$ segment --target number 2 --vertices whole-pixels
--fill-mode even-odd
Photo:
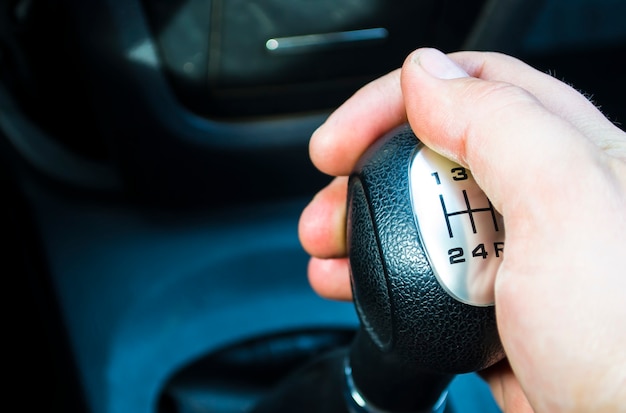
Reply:
[[[460,247],[448,249],[449,260],[450,264],[457,264],[465,262],[467,260],[464,258],[464,250]],[[474,258],[480,258],[484,260],[490,255],[484,243],[479,243],[471,252],[471,256]],[[493,244],[495,256],[499,258],[502,257],[504,250],[504,242],[494,242]]]
[[[453,248],[449,250],[448,249],[449,261],[450,259],[450,264],[454,264],[461,263],[467,261],[463,258],[460,257],[462,257],[464,253],[462,248]]]

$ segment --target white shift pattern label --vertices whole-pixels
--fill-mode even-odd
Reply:
[[[476,183],[469,170],[439,155],[420,143],[414,153],[410,168],[410,187],[413,210],[421,240],[434,272],[442,286],[455,298],[466,303],[479,306],[492,305],[494,300],[493,291],[494,278],[504,253],[504,226],[502,217]]]

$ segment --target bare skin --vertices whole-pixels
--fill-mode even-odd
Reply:
[[[509,56],[494,53],[462,52],[446,55],[434,49],[420,49],[408,56],[402,68],[370,83],[339,107],[313,135],[310,142],[310,157],[319,170],[337,178],[320,191],[302,213],[299,226],[300,243],[311,256],[308,271],[310,285],[319,294],[330,299],[351,300],[345,233],[346,178],[363,152],[380,136],[407,120],[421,141],[441,154],[470,169],[480,186],[505,218],[507,250],[495,281],[496,315],[507,361],[482,373],[502,409],[507,412],[626,412],[626,267],[623,255],[626,251],[626,134],[606,118],[589,100],[573,88]]]

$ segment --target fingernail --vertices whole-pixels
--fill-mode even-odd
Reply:
[[[413,61],[417,63],[427,72],[433,76],[442,79],[453,79],[467,77],[469,76],[466,71],[459,66],[441,51],[431,48],[425,48],[416,52],[413,57]]]

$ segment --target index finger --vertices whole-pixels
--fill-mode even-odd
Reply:
[[[309,147],[310,157],[319,170],[330,175],[348,175],[368,147],[378,138],[394,128],[407,121],[405,103],[400,84],[400,70],[396,70],[366,85],[340,106],[312,136]],[[595,144],[611,151],[612,142],[611,137],[615,135],[617,127],[606,119],[587,99],[570,86],[515,59],[498,53],[480,52],[458,52],[448,55],[471,76],[486,80],[504,82],[519,86],[532,94],[547,108],[561,115],[571,123],[591,136],[601,137]]]
[[[382,135],[407,120],[400,85],[400,70],[398,69],[369,83],[359,90],[350,98],[330,115],[328,119],[313,133],[309,145],[310,157],[315,166],[322,172],[336,176],[349,175],[357,161],[371,144]]]

